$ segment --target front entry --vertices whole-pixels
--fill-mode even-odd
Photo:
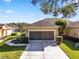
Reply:
[[[54,31],[30,31],[29,34],[30,40],[53,40],[54,38]]]

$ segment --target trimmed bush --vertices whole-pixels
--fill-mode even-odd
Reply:
[[[16,33],[12,33],[11,36],[16,36],[18,34]]]
[[[25,37],[25,33],[23,33],[22,32],[21,37]]]
[[[25,33],[22,33],[21,35],[16,38],[16,40],[11,41],[16,44],[21,44],[19,43],[24,44],[28,43],[28,37],[25,36]]]
[[[12,43],[19,44],[24,44],[28,43],[28,38],[26,37],[19,38],[21,37],[17,38],[16,39],[16,40],[11,41]]]
[[[22,39],[22,43],[28,43],[28,37],[23,37]]]
[[[16,39],[11,41],[12,43],[19,44],[24,44],[28,43],[28,37],[26,37],[25,33],[21,33],[21,35],[17,36],[17,38]]]
[[[63,37],[61,36],[56,36],[56,40],[58,46],[59,45],[63,42]]]
[[[75,42],[79,42],[79,38],[69,36],[63,35],[63,38],[67,40],[69,40]]]
[[[8,36],[10,37],[6,37],[3,42],[5,42],[12,39],[16,38],[16,36]]]

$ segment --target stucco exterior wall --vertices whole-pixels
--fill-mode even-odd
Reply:
[[[10,29],[12,30],[8,29],[10,30],[7,30],[7,35],[9,35],[14,32],[16,31],[14,30]]]
[[[72,28],[67,28],[65,32],[65,36],[66,35],[74,37],[79,38],[79,28],[77,26],[76,28],[70,27]]]
[[[2,37],[2,30],[0,28],[0,37]]]
[[[16,29],[10,29],[6,26],[4,25],[2,28],[2,35],[3,37],[9,35],[14,32],[15,32]]]
[[[3,37],[7,35],[7,30],[4,30],[3,33]]]

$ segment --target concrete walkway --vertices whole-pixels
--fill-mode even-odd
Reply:
[[[38,42],[34,41],[31,41],[27,46],[25,50],[20,58],[21,59],[69,59],[67,55],[58,47],[60,46],[57,46],[55,42],[51,41],[36,41]]]

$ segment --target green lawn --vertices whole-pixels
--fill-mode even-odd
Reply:
[[[25,47],[14,47],[3,44],[1,44],[0,47],[0,59],[19,59]]]
[[[3,43],[9,40],[11,40],[21,35],[21,33],[20,32],[16,32],[15,31],[16,35],[9,35],[2,40],[2,42],[0,39],[0,43]]]
[[[21,47],[15,46],[17,47],[11,46],[9,46],[3,43],[5,42],[12,39],[17,37],[18,35],[14,36],[9,36],[4,39],[3,38],[3,42],[1,39],[0,44],[0,59],[19,59],[21,55],[24,50],[25,47],[23,45],[22,47],[20,46]]]
[[[79,48],[75,47],[75,43],[67,40],[63,40],[65,41],[60,45],[60,47],[70,58],[71,59],[79,59]]]

